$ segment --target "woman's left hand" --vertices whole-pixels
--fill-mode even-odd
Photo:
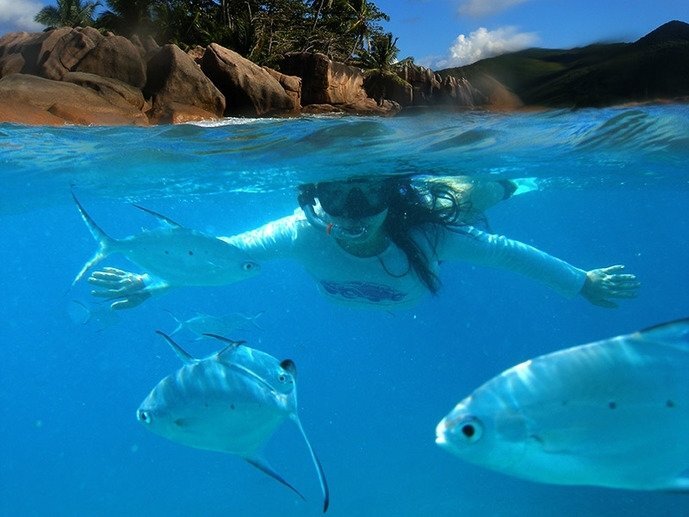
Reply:
[[[623,274],[620,272],[624,270],[624,265],[614,265],[609,267],[591,270],[586,273],[586,279],[580,294],[592,304],[607,308],[615,308],[619,306],[615,303],[609,298],[619,298],[628,299],[636,297],[637,291],[641,284],[633,274]]]

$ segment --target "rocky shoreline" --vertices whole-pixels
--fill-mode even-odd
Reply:
[[[205,48],[195,47],[186,52],[173,44],[159,46],[152,38],[124,37],[90,28],[59,28],[39,33],[13,32],[0,38],[0,121],[33,125],[138,125],[175,124],[228,117],[289,117],[307,114],[344,114],[390,116],[408,108],[485,109],[506,111],[552,107],[579,107],[666,101],[686,102],[689,91],[687,60],[689,56],[689,24],[673,20],[634,43],[585,47],[564,52],[534,49],[492,58],[458,69],[435,72],[408,62],[397,72],[402,81],[390,81],[385,86],[385,99],[380,105],[366,93],[363,70],[334,61],[320,53],[287,53],[274,69],[259,66],[231,50],[214,43]],[[562,61],[559,73],[547,73],[558,60]],[[515,70],[527,71],[532,75],[517,76]]]
[[[400,101],[385,100],[380,106],[365,93],[363,73],[357,68],[332,61],[322,54],[295,53],[284,56],[279,71],[256,65],[235,52],[216,44],[184,52],[178,46],[170,44],[160,47],[152,40],[130,39],[88,28],[61,28],[39,33],[12,33],[0,38],[0,121],[36,125],[82,124],[87,125],[147,125],[221,119],[230,116],[257,117],[331,113],[388,116],[399,112],[402,104],[414,103],[414,93],[422,101],[434,86],[439,90],[444,86],[432,72],[418,68],[408,73],[409,88],[398,88],[389,95]],[[445,82],[446,98],[462,105],[473,106],[484,99],[466,83],[453,79]]]

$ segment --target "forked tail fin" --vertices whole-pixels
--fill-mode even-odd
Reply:
[[[108,256],[112,251],[113,245],[116,241],[110,237],[100,228],[86,211],[77,198],[73,191],[72,196],[83,220],[92,235],[98,244],[98,249],[92,258],[88,261],[85,264],[75,278],[71,285],[76,284],[90,268]]]
[[[314,465],[316,468],[323,496],[323,513],[327,512],[329,505],[329,489],[323,468],[309,441],[298,416],[294,413],[292,414],[292,418],[299,429],[305,441],[312,458]]]
[[[164,309],[175,321],[177,323],[177,327],[171,332],[170,331],[169,336],[173,336],[184,328],[184,321],[180,320],[173,312],[166,309]]]

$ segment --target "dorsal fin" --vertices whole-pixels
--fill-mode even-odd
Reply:
[[[643,338],[667,344],[671,343],[683,350],[689,350],[689,317],[658,324],[644,329],[638,332]]]
[[[133,204],[134,207],[139,209],[155,217],[165,226],[176,228],[182,228],[182,225],[163,215],[157,212],[139,205]]]
[[[199,361],[187,352],[180,346],[169,336],[160,330],[156,330],[155,332],[163,337],[170,345],[181,360],[186,364],[191,364]]]
[[[228,352],[235,350],[239,346],[247,342],[243,340],[236,341],[226,337],[215,334],[209,333],[203,333],[203,336],[207,336],[221,341],[227,343],[227,346],[225,347],[216,354],[220,357]]]

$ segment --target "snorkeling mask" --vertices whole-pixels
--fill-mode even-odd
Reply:
[[[331,216],[355,219],[373,216],[383,211],[388,205],[388,192],[383,182],[370,182],[359,180],[353,180],[344,182],[330,182],[316,184],[315,195],[318,199],[323,210]]]
[[[346,181],[327,182],[308,185],[302,188],[299,197],[299,203],[309,222],[316,227],[323,228],[328,234],[338,238],[355,240],[366,237],[367,230],[365,226],[349,228],[327,221],[314,210],[317,198],[323,211],[330,216],[357,220],[374,216],[379,214],[387,208],[389,197],[385,183],[362,180],[350,180]]]

